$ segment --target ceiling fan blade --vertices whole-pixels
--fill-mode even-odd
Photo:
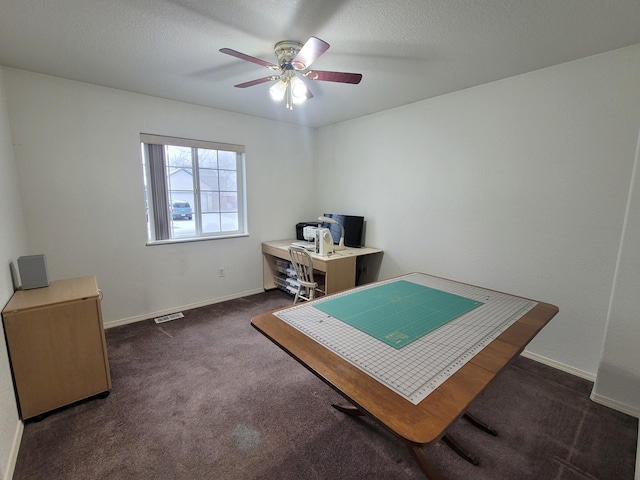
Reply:
[[[219,50],[220,52],[237,58],[257,64],[263,66],[272,70],[278,70],[281,68],[278,66],[273,64],[255,57],[250,56],[232,49],[228,48],[223,48]]]
[[[275,75],[274,76],[270,76],[261,78],[246,82],[240,84],[234,85],[234,87],[239,88],[245,88],[249,87],[268,82],[269,81],[275,80],[279,78],[279,76]]]
[[[362,78],[362,74],[356,73],[336,72],[328,71],[324,71],[312,70],[314,71],[309,71],[303,74],[306,78],[308,78],[312,80],[325,81],[354,84],[359,84]]]
[[[331,46],[328,43],[315,37],[310,37],[297,54],[291,61],[291,65],[298,70],[305,70],[321,55]]]

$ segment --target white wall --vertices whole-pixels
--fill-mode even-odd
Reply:
[[[29,254],[46,253],[50,277],[56,279],[95,274],[104,293],[103,312],[105,322],[123,321],[209,302],[262,290],[262,263],[260,245],[261,241],[295,236],[295,223],[313,214],[314,193],[309,186],[313,157],[313,131],[307,128],[186,104],[5,68],[6,95],[25,214]],[[145,207],[139,136],[140,132],[246,145],[249,237],[167,245],[146,246]],[[225,267],[226,277],[218,278],[217,267]]]
[[[640,120],[640,46],[634,46],[421,102],[318,130],[316,162],[319,206],[324,210],[367,217],[367,244],[384,249],[383,278],[413,271],[427,272],[552,303],[559,306],[560,312],[529,346],[529,351],[592,377],[598,367]]]
[[[20,217],[0,220],[2,255],[46,253],[52,279],[95,273],[105,294],[105,321],[116,321],[259,290],[262,284],[260,241],[293,235],[294,222],[315,216],[320,211],[364,215],[367,219],[367,244],[385,249],[382,278],[410,271],[423,271],[551,302],[560,307],[560,313],[529,346],[530,352],[588,375],[595,375],[601,358],[637,372],[637,358],[627,354],[629,342],[637,344],[637,332],[626,312],[633,303],[635,265],[640,252],[627,246],[637,239],[636,200],[632,204],[621,256],[626,267],[619,269],[616,293],[611,295],[623,226],[640,120],[640,49],[638,45],[320,129],[316,134],[315,158],[313,132],[304,128],[3,68],[7,104],[29,247],[24,253]],[[150,247],[145,247],[144,206],[138,135],[141,131],[247,145],[250,236],[246,238]],[[2,181],[1,200],[18,205],[6,125],[0,132]],[[612,329],[602,350],[610,298],[614,299],[609,329],[621,327],[622,336]],[[15,418],[15,407],[0,405],[0,421]],[[0,387],[6,390],[1,371],[7,366],[0,350]],[[215,273],[218,266],[225,266],[228,276],[219,280]],[[9,287],[0,283],[0,294],[9,299]],[[307,180],[315,172],[316,182],[310,193]],[[0,128],[8,116],[0,105]],[[0,391],[0,402],[8,400],[7,392]]]
[[[636,152],[634,174],[632,181],[632,192],[629,198],[623,236],[621,242],[614,288],[611,299],[606,335],[602,353],[602,357],[592,395],[592,399],[616,408],[638,413],[640,409],[640,314],[638,307],[638,294],[640,286],[640,176],[638,171],[640,160],[640,137],[639,135]]]
[[[18,188],[18,182],[5,100],[4,79],[2,69],[0,69],[0,203],[3,207],[3,212],[0,216],[0,310],[4,308],[14,291],[10,268],[10,264],[15,264],[17,258],[26,253],[26,240],[21,205]],[[22,424],[19,420],[3,329],[0,327],[0,478],[11,479],[22,431]]]

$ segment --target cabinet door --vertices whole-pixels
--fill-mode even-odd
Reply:
[[[5,329],[22,417],[28,418],[105,391],[109,389],[109,378],[98,299],[93,298],[84,300],[15,312],[5,316]]]

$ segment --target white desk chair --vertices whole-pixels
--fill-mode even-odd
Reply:
[[[318,287],[318,283],[314,280],[312,259],[310,255],[304,248],[293,246],[289,246],[289,253],[292,264],[297,276],[297,281],[300,283],[294,299],[294,305],[299,299],[308,300],[314,300],[316,291],[323,293]]]

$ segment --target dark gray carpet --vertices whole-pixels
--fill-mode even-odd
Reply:
[[[252,316],[289,304],[292,298],[275,291],[184,312],[185,318],[158,325],[150,320],[107,330],[107,340],[113,385],[109,398],[90,400],[59,410],[40,422],[26,423],[13,480],[40,479],[52,480],[65,479],[109,480],[128,479],[240,479],[421,479],[425,477],[404,445],[368,418],[350,418],[329,407],[341,397],[249,325]],[[477,468],[461,459],[440,442],[425,449],[427,456],[446,479],[512,480],[633,480],[638,420],[589,401],[591,383],[520,357],[475,401],[470,410],[499,430],[499,437],[488,436],[461,418],[449,431],[481,459]]]

